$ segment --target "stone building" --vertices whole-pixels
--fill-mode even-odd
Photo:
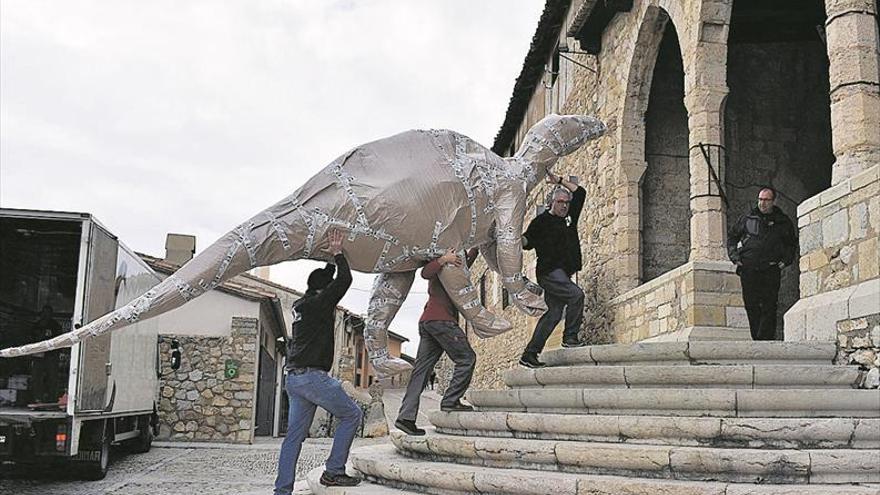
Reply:
[[[281,422],[282,376],[281,369],[285,347],[285,315],[277,289],[272,291],[244,282],[244,275],[233,279],[188,305],[160,317],[160,346],[161,372],[159,394],[160,439],[249,443],[257,436],[279,435]],[[172,274],[179,266],[171,261],[140,255],[162,277]],[[170,368],[170,359],[174,346],[181,352],[181,367],[175,371]],[[290,297],[297,295],[287,288]]]
[[[739,281],[725,251],[726,227],[753,204],[761,186],[770,185],[779,191],[777,204],[799,224],[800,264],[784,270],[777,337],[792,340],[834,340],[868,367],[878,367],[880,288],[878,269],[880,126],[877,2],[873,0],[607,0],[548,0],[492,149],[509,157],[521,143],[526,130],[549,112],[595,114],[609,125],[607,135],[556,164],[555,172],[575,176],[588,192],[580,224],[584,268],[576,277],[587,294],[586,331],[592,342],[629,342],[651,340],[749,339]],[[500,387],[502,371],[513,366],[536,322],[506,304],[499,277],[478,263],[472,270],[489,307],[515,322],[515,330],[493,339],[472,341],[479,355],[475,387]],[[532,214],[543,204],[548,188],[538,188],[532,198]],[[534,278],[534,256],[526,251],[526,274]],[[839,325],[841,335],[826,330]],[[558,331],[548,346],[558,345]]]

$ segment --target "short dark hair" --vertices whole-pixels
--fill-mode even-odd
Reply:
[[[335,266],[328,263],[325,267],[313,270],[309,276],[307,282],[308,290],[312,291],[323,289],[333,281],[333,276],[335,272]]]
[[[777,196],[776,190],[773,188],[769,186],[764,186],[759,190],[759,194],[764,191],[770,191],[772,195],[772,199],[775,200]]]

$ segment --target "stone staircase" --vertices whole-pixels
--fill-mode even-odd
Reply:
[[[837,350],[833,342],[666,342],[595,346],[545,352],[542,357],[549,366],[536,370],[518,368],[505,372],[506,390],[473,390],[467,396],[478,411],[455,413],[433,412],[428,436],[416,437],[393,431],[390,444],[356,449],[350,463],[370,481],[356,488],[330,490],[316,483],[321,470],[309,474],[309,486],[315,494],[472,493],[531,495],[613,495],[880,494],[880,390],[855,389],[862,378],[857,368],[830,364]]]

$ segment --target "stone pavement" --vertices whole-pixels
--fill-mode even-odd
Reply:
[[[259,437],[254,445],[166,442],[155,442],[152,450],[145,454],[129,454],[117,449],[107,477],[99,481],[79,481],[69,472],[45,469],[13,470],[0,468],[0,494],[31,495],[154,495],[172,493],[176,495],[253,494],[271,494],[276,471],[277,456],[282,439]],[[304,445],[297,469],[297,479],[303,479],[309,471],[322,465],[328,454],[332,439],[308,439]],[[404,390],[388,390],[385,395],[386,415],[394,421]],[[419,416],[419,424],[428,425],[427,414],[439,408],[439,396],[429,390],[423,396],[422,407],[425,413]],[[354,447],[380,445],[388,442],[387,438],[356,439]]]

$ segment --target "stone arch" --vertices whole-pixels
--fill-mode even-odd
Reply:
[[[640,182],[641,228],[641,282],[647,282],[686,263],[690,254],[690,181],[688,113],[684,103],[685,87],[684,64],[675,23],[667,22],[664,26],[651,81],[645,117],[645,135],[644,140],[646,169]]]

